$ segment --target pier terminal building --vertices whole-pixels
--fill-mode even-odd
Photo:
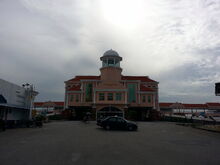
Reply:
[[[158,96],[158,82],[152,79],[147,76],[128,76],[122,75],[122,68],[120,67],[120,63],[122,59],[116,51],[112,50],[107,50],[100,59],[102,63],[102,67],[100,69],[100,75],[96,76],[77,76],[65,82],[65,109],[71,110],[76,119],[82,119],[86,112],[90,112],[93,116],[93,118],[99,119],[108,116],[116,115],[126,117],[124,118],[139,120],[147,120],[150,114],[159,111]]]

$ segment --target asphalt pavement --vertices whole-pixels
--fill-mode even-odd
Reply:
[[[162,165],[220,165],[220,134],[177,125],[175,123],[161,122],[138,122],[139,129],[135,132],[123,131],[107,131],[100,128],[93,122],[86,124],[79,121],[62,121],[58,122],[53,122],[45,124],[42,128],[23,128],[6,130],[5,132],[0,132],[0,165],[114,165]]]

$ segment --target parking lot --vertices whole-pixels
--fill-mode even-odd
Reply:
[[[190,165],[219,165],[220,159],[219,155],[220,151],[220,134],[196,129],[189,127],[179,126],[174,123],[162,122],[138,122],[139,129],[137,132],[121,131],[106,131],[98,127],[95,122],[91,122],[88,124],[78,121],[62,121],[58,122],[53,122],[45,124],[42,128],[24,128],[8,130],[4,132],[0,132],[0,165],[9,165],[13,164],[20,165],[67,165],[71,164],[78,165],[110,165],[114,164],[137,165],[157,165],[161,164],[166,165],[179,165],[183,164]]]

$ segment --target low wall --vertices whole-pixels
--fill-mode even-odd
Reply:
[[[173,122],[186,123],[191,123],[206,124],[220,124],[220,121],[217,121],[212,119],[206,118],[202,119],[198,118],[188,118],[184,116],[164,116],[160,118],[162,119],[160,120]]]

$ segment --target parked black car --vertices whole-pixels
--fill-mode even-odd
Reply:
[[[138,129],[138,127],[136,123],[129,121],[121,117],[120,117],[110,116],[112,117],[108,117],[102,120],[98,120],[97,122],[97,126],[98,125],[102,127],[107,130],[114,129],[127,130],[134,131]]]

